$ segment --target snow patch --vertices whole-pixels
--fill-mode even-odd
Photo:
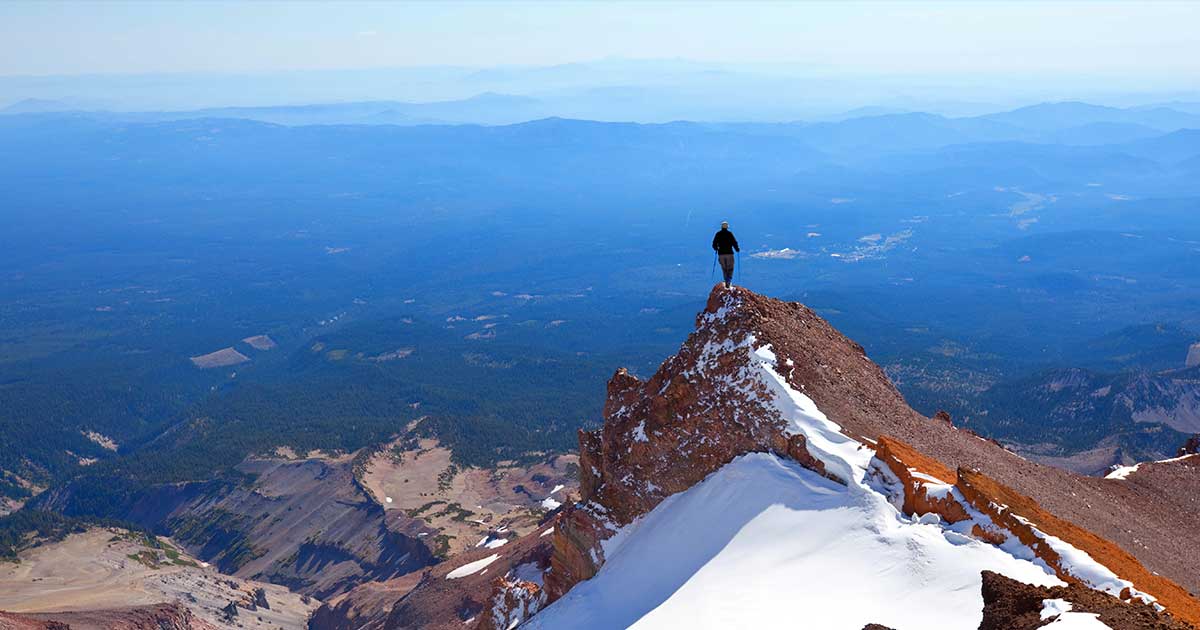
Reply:
[[[1105,476],[1105,479],[1125,480],[1133,473],[1137,471],[1144,462],[1140,462],[1131,466],[1117,466]],[[1165,464],[1177,462],[1185,460],[1191,457],[1197,457],[1195,453],[1151,462],[1155,464]]]
[[[1052,628],[1056,630],[1112,630],[1109,626],[1100,621],[1098,614],[1072,612],[1072,607],[1071,603],[1061,599],[1045,599],[1043,603],[1043,607],[1039,615],[1042,620],[1054,620],[1041,628]]]
[[[539,586],[543,586],[544,569],[540,568],[535,562],[529,562],[514,567],[512,571],[512,576],[517,580],[534,583]]]
[[[1072,609],[1072,604],[1062,599],[1045,599],[1043,602],[1043,607],[1040,614],[1040,619],[1045,620],[1050,619],[1071,611]]]
[[[761,380],[773,395],[775,406],[787,425],[783,432],[787,435],[804,435],[810,453],[825,465],[825,470],[851,485],[861,484],[874,453],[871,449],[862,448],[862,444],[843,434],[840,426],[828,419],[808,396],[794,390],[783,376],[775,370],[777,360],[772,347],[768,344],[750,351],[752,362],[760,371]],[[753,349],[754,339],[750,335],[749,344]]]
[[[1118,466],[1105,476],[1105,479],[1123,480],[1127,479],[1129,475],[1137,471],[1140,467],[1140,463],[1130,466]]]
[[[752,258],[763,259],[791,260],[800,257],[807,257],[803,251],[794,249],[787,247],[780,249],[770,249],[750,254]]]
[[[484,571],[486,568],[500,557],[497,553],[476,561],[465,564],[451,571],[446,575],[446,579],[460,579]]]

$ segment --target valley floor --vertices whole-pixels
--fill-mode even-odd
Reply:
[[[537,529],[545,513],[570,500],[577,491],[579,480],[568,471],[579,464],[576,454],[549,456],[543,462],[525,465],[505,461],[490,469],[457,466],[452,462],[450,450],[433,439],[422,439],[413,449],[384,448],[368,460],[361,483],[377,502],[387,510],[401,510],[409,517],[423,521],[426,527],[436,531],[427,545],[442,557],[451,557],[475,547],[497,530],[519,537]]]
[[[255,589],[262,588],[270,608],[240,609],[236,624],[249,629],[298,629],[306,627],[308,615],[322,602],[288,591],[285,587],[226,576],[172,547],[167,551],[147,546],[141,537],[119,530],[96,528],[81,534],[74,534],[60,542],[42,545],[24,552],[19,563],[0,563],[0,610],[23,613],[83,611],[171,602],[178,602],[191,609],[196,616],[219,627],[228,627],[220,610],[230,603],[252,601]]]

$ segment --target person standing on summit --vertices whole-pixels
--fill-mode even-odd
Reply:
[[[728,229],[729,223],[722,221],[720,230],[713,236],[712,247],[718,256],[719,262],[723,272],[725,287],[731,287],[735,265],[735,257],[734,252],[740,252],[740,248],[734,234]]]

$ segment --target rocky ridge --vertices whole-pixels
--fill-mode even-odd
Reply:
[[[428,531],[422,523],[397,512],[388,513],[361,488],[354,477],[352,457],[272,458],[249,458],[237,468],[254,479],[253,485],[213,482],[164,486],[142,497],[127,515],[127,519],[174,538],[197,557],[216,566],[222,573],[281,585],[322,600],[341,593],[362,582],[394,578],[433,563],[433,555],[417,534]]]
[[[1166,547],[1194,548],[1197,536],[1181,521],[1172,520],[1163,506],[1114,519],[1092,505],[1146,505],[1122,489],[1028,462],[988,440],[954,427],[947,417],[930,420],[911,410],[883,373],[862,350],[803,305],[772,300],[743,289],[726,290],[717,287],[697,320],[697,330],[649,380],[642,382],[621,370],[610,381],[603,429],[580,434],[581,501],[558,517],[551,571],[544,577],[546,603],[561,597],[576,584],[595,575],[604,562],[602,541],[671,495],[691,487],[744,452],[768,452],[786,456],[827,477],[844,482],[849,475],[828,452],[854,442],[865,448],[876,446],[874,469],[891,471],[899,485],[917,490],[901,494],[901,508],[913,517],[932,512],[948,523],[967,520],[970,513],[986,515],[967,530],[982,541],[998,543],[1013,538],[1030,545],[1047,530],[1072,533],[1071,539],[1123,572],[1116,595],[1166,603],[1170,611],[1192,622],[1200,622],[1200,609],[1186,588],[1145,568],[1145,561],[1165,575],[1196,584],[1194,572],[1178,570],[1143,543],[1123,547],[1086,528],[1122,533],[1125,542],[1153,532],[1166,520],[1177,538]],[[802,394],[826,415],[833,429],[822,436],[792,429],[771,402],[780,384]],[[1023,496],[1028,513],[1001,520],[1000,499]],[[1054,570],[1069,583],[1112,588],[1113,584],[1088,584],[1082,570],[1059,563]],[[925,483],[912,484],[914,474],[945,489],[953,479],[956,492],[920,492]],[[755,362],[771,367],[765,380]],[[903,449],[909,462],[894,456]],[[1044,557],[1053,551],[1043,542]]]
[[[1160,463],[1122,480],[1087,478],[1030,462],[958,426],[942,413],[934,420],[915,413],[864,351],[803,305],[770,299],[741,288],[729,290],[715,287],[692,335],[646,382],[620,369],[610,381],[602,429],[580,433],[581,501],[558,512],[549,526],[504,547],[491,561],[489,582],[445,579],[484,552],[455,559],[428,571],[393,604],[385,620],[377,610],[366,624],[342,625],[348,617],[335,614],[339,605],[363,611],[365,585],[314,617],[314,628],[357,627],[385,628],[420,627],[431,609],[452,610],[445,602],[470,602],[452,621],[427,627],[510,628],[528,622],[605,565],[605,542],[671,496],[685,492],[746,453],[766,453],[789,460],[843,486],[887,495],[897,510],[914,522],[937,524],[950,536],[997,547],[1040,563],[1066,586],[1096,593],[1152,614],[1160,623],[1200,622],[1193,591],[1200,583],[1188,554],[1197,550],[1200,507],[1186,489],[1200,482],[1200,457]]]
[[[536,612],[543,601],[541,581],[549,566],[554,530],[553,522],[547,522],[531,533],[494,548],[481,546],[432,567],[386,582],[366,583],[319,608],[310,620],[310,630],[371,630],[403,628],[437,630],[460,629],[464,627],[509,627],[513,620]]]

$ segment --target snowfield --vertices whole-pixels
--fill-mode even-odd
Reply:
[[[595,577],[578,585],[521,627],[555,629],[790,627],[859,630],[870,622],[898,628],[977,628],[982,618],[981,571],[987,569],[1036,586],[1064,585],[1048,567],[1014,537],[999,548],[956,531],[975,521],[948,527],[936,515],[906,516],[897,509],[888,476],[872,466],[873,449],[848,437],[803,394],[791,388],[783,374],[791,364],[778,362],[769,345],[757,347],[752,334],[739,343],[731,339],[705,347],[704,354],[743,348],[751,354],[745,373],[763,385],[790,434],[804,434],[811,452],[843,485],[775,455],[760,453],[742,455],[686,491],[670,497],[602,543],[605,562]],[[1084,615],[1062,613],[1056,623],[1091,623]],[[728,386],[742,388],[734,378]]]
[[[742,455],[690,490],[670,497],[643,518],[625,528],[605,546],[607,561],[595,578],[578,585],[563,598],[535,616],[525,628],[653,628],[808,627],[826,630],[860,630],[867,622],[902,628],[943,627],[976,628],[982,618],[981,571],[986,568],[1031,584],[1063,585],[1038,564],[1018,559],[991,545],[955,537],[953,543],[938,525],[921,524],[901,516],[881,494],[855,492],[788,461],[766,454]]]

